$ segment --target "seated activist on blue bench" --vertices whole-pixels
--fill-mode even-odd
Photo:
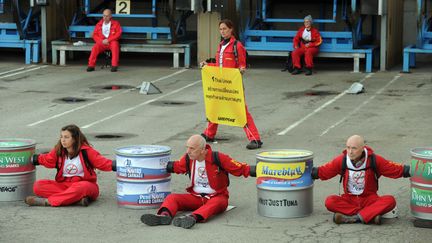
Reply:
[[[103,12],[103,19],[99,21],[96,25],[93,33],[93,37],[95,44],[92,49],[88,62],[87,73],[95,70],[96,61],[99,54],[107,50],[110,50],[112,54],[111,65],[111,72],[116,72],[118,68],[119,62],[120,47],[119,42],[122,33],[122,29],[119,22],[112,19],[112,13],[110,9],[105,9]]]
[[[294,68],[292,75],[296,75],[301,73],[302,67],[301,63],[301,59],[304,55],[305,67],[305,75],[311,75],[313,66],[313,59],[319,52],[319,47],[322,42],[322,38],[319,32],[316,28],[312,27],[313,20],[310,14],[304,18],[304,25],[298,31],[293,41],[293,45],[294,50],[291,54]]]

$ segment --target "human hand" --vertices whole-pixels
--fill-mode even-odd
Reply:
[[[206,61],[202,61],[200,64],[200,68],[202,68],[208,64]]]
[[[105,45],[108,45],[109,43],[108,39],[105,39],[101,42]]]
[[[241,74],[244,74],[246,70],[246,68],[244,67],[240,67],[239,69]]]
[[[307,43],[306,42],[305,47],[309,47],[310,45],[310,43]]]

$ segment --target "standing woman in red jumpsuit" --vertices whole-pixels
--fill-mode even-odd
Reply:
[[[201,62],[201,67],[206,65],[230,68],[238,68],[243,75],[246,69],[246,51],[241,42],[236,40],[234,26],[231,20],[225,19],[220,21],[219,26],[219,30],[223,40],[220,42],[216,56],[216,63]],[[246,106],[247,123],[244,128],[247,137],[250,142],[246,147],[248,149],[257,149],[261,147],[263,143],[262,142],[258,130],[255,125],[254,121]],[[218,128],[218,124],[209,121],[207,127],[202,135],[206,140],[208,142],[213,142]],[[237,55],[234,53],[237,52]]]
[[[53,149],[47,154],[33,155],[33,164],[37,165],[41,165],[47,168],[56,168],[57,172],[54,180],[46,180],[48,179],[37,180],[34,184],[33,189],[36,196],[30,196],[26,197],[25,202],[30,206],[51,206],[53,207],[64,206],[76,203],[86,206],[92,201],[96,200],[99,195],[99,188],[96,182],[97,176],[94,169],[98,169],[104,171],[110,171],[115,170],[115,162],[104,157],[97,151],[90,146],[85,136],[76,125],[69,125],[61,128],[61,135],[59,140]]]
[[[296,75],[300,73],[302,68],[301,59],[304,55],[305,67],[305,75],[311,75],[313,66],[313,59],[319,52],[319,47],[322,42],[322,38],[318,30],[312,26],[313,21],[311,15],[309,15],[304,18],[304,25],[298,31],[293,41],[293,46],[294,50],[292,53],[292,61],[294,66],[294,70],[291,75]]]

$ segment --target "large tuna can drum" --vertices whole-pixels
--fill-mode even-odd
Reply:
[[[166,197],[170,192],[170,174],[166,170],[166,166],[170,159],[171,148],[167,146],[153,145],[134,145],[132,146],[121,147],[116,149],[117,179],[117,199],[119,207],[131,208],[136,209],[155,208],[159,207]]]
[[[311,177],[311,172],[313,165],[313,152],[305,150],[289,149],[271,150],[262,152],[257,154],[257,165],[256,169],[257,177],[257,192],[258,214],[262,216],[278,218],[289,218],[304,217],[310,215],[313,210],[313,181]]]
[[[22,200],[27,196],[33,194],[33,186],[35,179],[35,168],[31,160],[32,157],[35,151],[35,141],[28,139],[0,139],[0,201],[17,201]]]
[[[427,148],[415,148],[411,150],[411,154],[412,158],[411,163],[411,172],[410,170],[411,178],[411,214],[415,217],[419,219],[426,220],[432,220],[432,147]]]

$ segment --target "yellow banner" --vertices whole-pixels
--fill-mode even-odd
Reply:
[[[211,66],[205,66],[202,70],[202,76],[204,99],[207,119],[213,123],[235,126],[244,127],[247,121],[246,116],[243,87],[242,76],[237,68],[223,68]]]
[[[305,162],[289,163],[285,164],[281,163],[271,163],[258,161],[256,170],[257,178],[263,177],[270,178],[274,178],[288,180],[294,180],[300,178],[305,172]]]

